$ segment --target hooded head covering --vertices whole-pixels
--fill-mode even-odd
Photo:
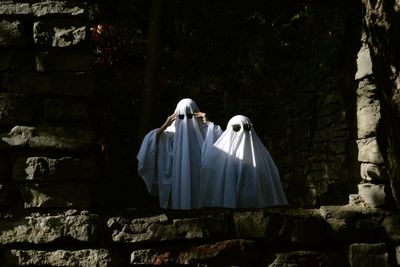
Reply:
[[[174,130],[173,147],[172,178],[172,193],[171,198],[172,208],[181,209],[189,209],[198,206],[199,201],[198,196],[198,189],[200,185],[200,173],[202,149],[207,131],[207,124],[203,123],[201,119],[196,118],[194,114],[200,111],[196,103],[191,98],[185,98],[178,102],[175,111],[177,115],[175,122],[172,126]]]
[[[200,110],[197,105],[192,99],[188,98],[183,98],[185,99],[180,100],[177,105],[175,111],[178,114],[194,114],[195,112],[199,112]]]
[[[192,99],[188,98],[184,98],[178,102],[175,110],[175,114],[178,114],[174,124],[172,126],[175,133],[175,142],[180,140],[181,141],[186,142],[194,137],[200,147],[201,147],[204,141],[204,137],[206,132],[206,125],[202,121],[195,117],[195,113],[200,112],[200,110],[197,105]]]
[[[201,203],[205,206],[217,206],[233,208],[258,208],[276,205],[283,205],[287,204],[286,197],[281,184],[278,170],[270,154],[257,135],[249,118],[242,115],[236,115],[230,119],[224,132],[215,143],[213,147],[206,156],[203,163],[202,170]]]
[[[189,209],[199,207],[199,198],[200,176],[202,156],[211,147],[217,138],[221,135],[221,131],[220,127],[211,122],[204,123],[201,118],[196,118],[194,114],[200,111],[195,102],[189,98],[185,98],[178,103],[175,110],[176,118],[172,124],[160,133],[156,129],[149,132],[144,139],[137,157],[138,161],[138,172],[145,182],[148,192],[153,195],[159,195],[160,207],[178,209]]]

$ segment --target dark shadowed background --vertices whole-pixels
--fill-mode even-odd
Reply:
[[[355,92],[357,86],[354,81],[356,58],[359,47],[361,20],[360,7],[357,1],[280,1],[240,1],[156,0],[150,1],[136,0],[115,2],[105,0],[99,3],[92,32],[96,47],[96,82],[99,129],[102,135],[104,169],[98,197],[104,201],[101,205],[137,207],[158,205],[156,199],[149,197],[137,172],[136,155],[143,137],[149,130],[159,127],[174,110],[178,101],[185,97],[193,98],[210,119],[224,128],[230,117],[237,114],[246,115],[252,120],[257,133],[271,153],[280,171],[282,181],[290,203],[294,206],[315,206],[323,204],[347,204],[349,193],[356,192],[356,185],[359,181],[359,165],[357,161],[355,107]]]

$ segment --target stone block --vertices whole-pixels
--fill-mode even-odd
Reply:
[[[340,260],[336,259],[332,256],[325,253],[314,251],[310,251],[301,250],[285,253],[277,253],[275,259],[272,263],[267,266],[272,267],[307,266],[318,266],[335,267],[341,265],[335,265],[336,262],[340,262]],[[338,258],[341,256],[335,256]]]
[[[34,66],[34,56],[35,58],[34,52],[26,49],[0,49],[0,71],[10,71],[29,72],[35,70]]]
[[[86,2],[74,1],[59,1],[49,0],[34,2],[33,3],[28,1],[26,2],[10,0],[11,1],[2,1],[0,8],[0,15],[31,15],[39,17],[49,15],[71,15],[75,16],[82,15],[86,14],[87,6]]]
[[[331,233],[329,225],[319,216],[308,210],[300,210],[291,212],[275,210],[276,211],[267,210],[263,211],[252,211],[234,212],[233,217],[236,229],[236,235],[238,238],[251,239],[264,239],[271,242],[276,242],[305,244],[309,244],[321,242],[323,240],[329,240]]]
[[[386,215],[384,210],[362,205],[346,205],[344,206],[322,206],[319,210],[320,214],[330,226],[331,230],[335,233],[331,236],[335,241],[348,243],[355,242],[384,242],[386,239],[384,230],[381,224],[382,220]]]
[[[374,137],[370,138],[357,140],[358,150],[358,159],[361,163],[362,162],[377,164],[383,164],[384,162],[383,158],[376,139],[377,138]]]
[[[385,243],[372,244],[368,244],[357,243],[349,245],[349,262],[351,267],[387,267],[391,266],[389,262],[387,249]]]
[[[177,262],[181,264],[188,264],[199,263],[213,265],[251,265],[255,265],[260,262],[263,256],[259,248],[256,247],[255,241],[239,239],[235,239],[231,240],[227,240],[211,244],[207,244],[190,248],[189,250],[180,253]]]
[[[383,219],[382,225],[384,228],[388,237],[389,238],[394,241],[399,242],[400,240],[400,215],[392,215],[385,217],[384,221]]]
[[[89,96],[93,94],[94,79],[92,73],[82,72],[55,72],[51,73],[25,73],[21,74],[15,73],[3,73],[0,77],[0,86],[11,92],[32,95],[55,95],[78,96]]]
[[[24,3],[13,1],[2,1],[1,5],[0,6],[0,15],[25,15],[32,14],[32,11],[30,3]]]
[[[367,44],[363,43],[357,55],[357,71],[355,75],[355,80],[358,80],[373,74],[372,66],[372,62],[370,54],[370,51]]]
[[[44,113],[46,121],[55,121],[59,122],[66,121],[84,122],[88,123],[89,119],[88,111],[87,107],[84,103],[77,100],[59,99],[46,99],[44,103]]]
[[[87,212],[83,212],[79,213],[73,210],[69,210],[64,213],[52,214],[46,214],[34,213],[30,215],[21,217],[14,215],[8,218],[1,218],[0,223],[0,242],[2,245],[23,243],[34,244],[45,244],[54,242],[60,239],[68,239],[77,242],[86,242],[93,243],[98,241],[100,222],[99,217],[95,214],[91,214]]]
[[[395,248],[396,260],[396,264],[399,265],[400,265],[400,246],[396,246]]]
[[[107,226],[112,234],[112,239],[114,242],[125,243],[134,243],[148,241],[184,240],[191,239],[218,238],[227,238],[231,237],[232,232],[229,218],[222,214],[213,216],[212,215],[200,216],[193,218],[177,218],[169,217],[165,214],[156,214],[153,216],[147,216],[142,218],[132,219],[117,217],[108,218]]]
[[[18,158],[15,162],[12,175],[14,180],[50,181],[71,180],[89,180],[95,177],[96,161],[91,158],[79,158],[65,157],[59,158],[37,157],[29,157],[27,158]]]
[[[362,97],[357,98],[357,135],[359,139],[367,138],[376,135],[378,125],[381,119],[381,109],[379,101],[373,99]]]
[[[168,249],[143,249],[133,251],[131,255],[131,264],[136,265],[171,265],[175,264],[190,265],[202,264],[216,266],[223,266],[250,265],[259,263],[261,261],[262,257],[260,250],[256,248],[254,241],[246,240],[234,239],[232,240],[227,240],[210,244],[206,244],[198,246],[187,247],[169,246]]]
[[[7,144],[10,146],[23,146],[28,145],[28,141],[33,137],[35,131],[35,127],[23,126],[14,126],[8,134],[2,136],[2,139],[3,143]]]
[[[139,249],[141,250],[136,250],[132,252],[130,261],[132,265],[139,265],[143,264],[148,265],[158,265],[162,264],[166,265],[174,263],[174,258],[171,252],[169,251],[159,251],[155,249]]]
[[[349,205],[360,205],[364,203],[364,202],[360,195],[358,194],[350,194],[349,197]]]
[[[91,194],[90,187],[87,183],[69,182],[59,182],[57,183],[27,183],[19,186],[19,188],[25,208],[89,208],[91,205]]]
[[[29,43],[29,39],[25,31],[22,26],[21,22],[17,20],[12,21],[10,20],[0,20],[0,47],[23,47],[28,45]]]
[[[117,266],[113,263],[110,252],[105,249],[92,249],[70,250],[55,250],[51,251],[37,250],[28,250],[12,249],[10,250],[6,250],[5,254],[7,261],[15,266],[89,266],[106,267]]]
[[[358,184],[358,193],[364,201],[365,203],[370,205],[374,207],[379,207],[383,206],[386,202],[385,201],[386,196],[385,189],[385,185],[381,184],[363,183],[362,184]]]
[[[359,81],[357,90],[356,91],[358,98],[362,97],[363,100],[370,99],[379,99],[377,92],[378,92],[376,86],[374,82],[367,78],[366,78]],[[368,103],[364,102],[362,102],[366,104]]]
[[[233,214],[237,235],[240,238],[263,238],[267,236],[267,234],[271,228],[279,227],[280,222],[278,220],[282,217],[278,214],[273,217],[273,214],[269,215],[261,211],[255,212],[247,211],[249,212],[237,212]],[[277,228],[273,230],[278,230]]]
[[[3,146],[5,144],[12,147],[26,146],[40,150],[48,150],[55,151],[53,150],[74,151],[86,151],[92,149],[95,144],[95,134],[92,130],[74,128],[54,127],[40,126],[36,127],[24,126],[16,126],[11,129],[10,133],[2,136]]]
[[[22,123],[27,123],[31,122],[34,118],[36,114],[37,107],[35,102],[30,99],[26,97],[14,96],[16,95],[5,93],[0,93],[0,126],[21,124]]]
[[[46,1],[39,2],[31,4],[32,11],[34,15],[39,17],[49,15],[63,15],[63,14],[76,16],[85,14],[87,10],[87,3],[82,1],[56,1],[48,0]]]
[[[387,180],[387,176],[386,171],[384,165],[378,165],[370,163],[361,163],[360,170],[361,176],[363,180],[370,181],[380,181]]]
[[[33,36],[35,44],[39,45],[57,47],[68,47],[77,45],[84,44],[87,39],[88,32],[87,27],[82,21],[74,20],[46,19],[48,20],[42,20],[34,23],[33,32]]]
[[[36,71],[40,72],[55,71],[63,71],[86,72],[92,70],[92,56],[90,51],[67,49],[52,49],[50,50],[37,52],[36,57]]]

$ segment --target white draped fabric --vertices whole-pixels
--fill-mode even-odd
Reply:
[[[187,98],[181,100],[177,105],[174,113],[185,116],[178,116],[173,124],[165,129],[161,134],[158,141],[156,139],[157,129],[149,132],[145,137],[143,141],[137,157],[138,161],[138,172],[145,182],[148,192],[153,195],[159,195],[160,207],[164,208],[181,209],[188,209],[197,208],[199,204],[200,175],[202,155],[205,155],[207,150],[211,148],[216,139],[223,133],[220,127],[211,122],[204,123],[200,118],[190,117],[193,114],[200,111],[197,105],[193,100]]]
[[[259,208],[277,205],[287,205],[287,200],[280,179],[278,170],[269,152],[265,147],[257,135],[254,129],[246,130],[246,126],[251,126],[251,122],[246,116],[238,115],[232,118],[228,123],[227,128],[204,157],[201,174],[202,179],[201,190],[201,206],[206,207],[249,208]],[[237,132],[233,129],[236,127]]]

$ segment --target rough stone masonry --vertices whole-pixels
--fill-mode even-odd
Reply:
[[[1,1],[0,6],[0,209],[0,266],[87,266],[176,265],[217,266],[375,266],[400,266],[400,217],[399,212],[376,207],[382,205],[382,184],[388,187],[383,168],[383,161],[375,139],[377,124],[382,115],[376,91],[380,84],[375,84],[372,77],[381,73],[372,73],[369,67],[375,58],[370,53],[368,39],[363,39],[358,61],[363,62],[355,79],[359,82],[357,108],[359,122],[357,142],[361,164],[361,175],[365,182],[359,188],[359,198],[353,196],[351,204],[340,206],[324,206],[317,208],[291,208],[287,207],[256,210],[205,209],[193,211],[173,211],[153,209],[107,210],[93,209],[92,187],[96,182],[97,137],[91,119],[93,90],[92,51],[89,40],[91,2],[79,1]]]

